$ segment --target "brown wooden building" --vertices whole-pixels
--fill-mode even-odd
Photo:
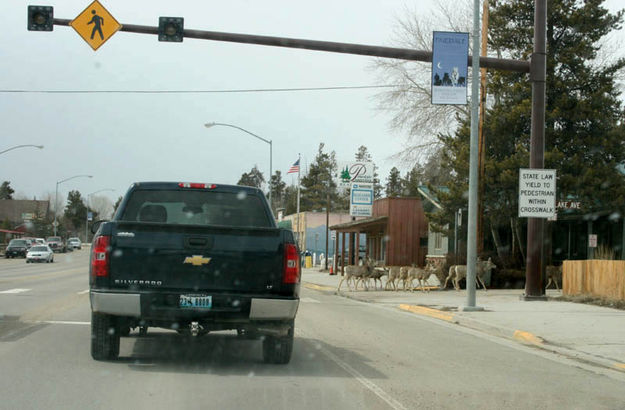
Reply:
[[[365,245],[365,256],[387,265],[410,265],[414,263],[420,266],[424,265],[427,252],[427,241],[428,225],[420,198],[385,198],[374,201],[372,217],[332,226],[329,229],[337,231],[340,248],[339,258],[335,259],[335,272],[339,264],[343,273],[343,265],[352,264],[357,264],[355,249],[361,249],[360,239],[362,234],[366,234]]]

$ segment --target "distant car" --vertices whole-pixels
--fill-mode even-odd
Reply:
[[[81,243],[80,239],[76,237],[72,237],[67,240],[68,248],[79,249],[81,249]]]
[[[48,237],[45,244],[51,248],[53,252],[63,252],[63,253],[67,252],[67,248],[66,243],[61,239],[63,238],[56,236],[52,236],[54,237]]]
[[[26,262],[28,263],[39,262],[43,262],[50,263],[54,262],[54,253],[50,247],[46,245],[35,245],[29,249],[26,255]]]
[[[35,244],[38,245],[46,245],[46,242],[44,238],[35,238]]]
[[[27,250],[30,246],[29,242],[25,239],[12,239],[9,243],[5,251],[5,258],[18,257],[18,256],[22,257],[26,257]]]

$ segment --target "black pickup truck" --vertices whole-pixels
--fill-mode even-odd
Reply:
[[[96,361],[118,358],[120,337],[129,335],[132,329],[139,328],[139,335],[145,335],[149,326],[174,330],[189,337],[202,335],[210,331],[235,330],[242,336],[262,339],[264,362],[284,364],[290,361],[294,337],[294,320],[299,305],[300,277],[299,253],[291,230],[278,229],[263,192],[255,188],[201,183],[141,182],[131,186],[111,221],[94,224],[95,233],[90,256],[91,354]]]

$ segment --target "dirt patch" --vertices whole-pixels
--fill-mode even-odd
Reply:
[[[550,300],[559,301],[572,302],[576,303],[589,304],[599,306],[608,307],[623,310],[625,310],[625,301],[598,297],[589,295],[576,295],[574,296],[565,295],[557,297],[550,297]]]

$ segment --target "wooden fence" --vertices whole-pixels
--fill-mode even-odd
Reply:
[[[589,295],[602,297],[619,300],[625,300],[625,261],[621,260],[574,260],[563,262],[563,278],[562,287],[564,295]]]

